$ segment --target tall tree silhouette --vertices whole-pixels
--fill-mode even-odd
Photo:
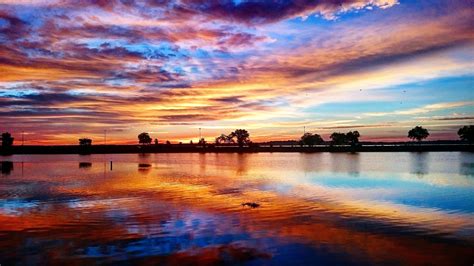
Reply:
[[[416,126],[408,132],[408,136],[407,137],[413,140],[415,140],[415,139],[419,142],[420,142],[424,139],[425,139],[430,135],[427,129],[424,128],[420,126]]]
[[[469,143],[473,143],[474,141],[474,126],[472,125],[468,126],[464,126],[458,130],[457,134],[458,134],[461,140],[471,142]]]
[[[151,144],[152,140],[152,139],[149,135],[148,133],[144,132],[138,135],[139,144],[146,145],[147,145]]]
[[[335,132],[330,135],[331,143],[331,144],[338,145],[342,145],[347,143],[346,134],[338,132]]]
[[[11,147],[13,145],[14,139],[9,132],[4,132],[3,134],[2,132],[1,139],[2,143],[2,147]]]
[[[305,133],[301,138],[301,143],[304,145],[309,145],[311,148],[311,146],[323,143],[324,141],[320,135],[319,134]]]
[[[251,142],[250,139],[250,135],[247,130],[243,129],[236,129],[235,131],[231,133],[228,137],[231,139],[236,139],[239,146],[239,147],[243,147],[245,144],[249,144]]]
[[[83,138],[79,139],[79,145],[82,146],[91,146],[92,142],[92,140],[88,138]]]
[[[346,142],[351,145],[354,146],[358,144],[359,142],[360,133],[357,131],[348,131],[350,132],[346,133]]]

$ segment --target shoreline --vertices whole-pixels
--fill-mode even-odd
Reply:
[[[406,143],[404,144],[378,144],[353,146],[339,146],[321,145],[310,147],[304,147],[293,145],[253,145],[249,147],[223,146],[208,145],[205,147],[199,145],[179,144],[170,144],[148,145],[98,145],[83,147],[77,145],[47,146],[14,146],[7,149],[0,147],[0,154],[5,156],[17,154],[112,154],[135,153],[255,153],[290,152],[306,153],[329,152],[451,152],[463,151],[468,152],[474,152],[474,145],[461,143],[457,144],[428,144]]]

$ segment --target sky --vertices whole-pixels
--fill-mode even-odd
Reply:
[[[138,134],[145,131],[162,142],[197,141],[200,127],[202,136],[211,142],[216,136],[241,128],[247,129],[253,141],[300,139],[303,131],[321,134],[326,141],[332,132],[360,131],[361,140],[393,141],[406,139],[407,131],[418,124],[430,130],[430,140],[457,139],[457,131],[461,126],[474,124],[474,4],[471,0],[429,1],[380,0],[212,1],[185,0],[177,1],[150,0],[144,1],[114,0],[106,1],[70,0],[0,0],[0,131],[10,131],[19,142],[24,131],[25,144],[77,144],[80,137],[93,138],[93,144],[102,144],[107,131],[107,143],[136,143]]]

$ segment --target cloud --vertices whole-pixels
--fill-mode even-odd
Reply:
[[[423,106],[418,108],[414,108],[406,110],[401,110],[390,112],[378,112],[364,113],[365,116],[377,116],[400,115],[411,115],[409,116],[427,113],[436,111],[450,109],[458,107],[470,106],[474,106],[474,101],[467,101],[465,102],[450,102],[431,104]]]
[[[162,127],[182,138],[189,137],[188,126],[197,125],[217,131],[223,128],[240,126],[252,129],[253,136],[280,136],[288,138],[297,134],[291,129],[307,123],[321,130],[359,126],[371,132],[378,126],[387,124],[384,116],[400,115],[409,120],[420,114],[446,107],[454,109],[464,107],[429,106],[419,109],[361,112],[350,114],[339,112],[339,117],[318,112],[318,106],[357,102],[394,101],[394,93],[388,92],[393,87],[449,77],[467,77],[473,74],[469,51],[472,47],[472,10],[461,2],[454,1],[448,10],[438,2],[411,3],[377,0],[317,1],[184,1],[81,1],[82,8],[78,10],[76,1],[0,1],[0,119],[16,130],[24,129],[57,141],[64,141],[67,135],[55,136],[50,126],[59,132],[101,131],[105,128],[121,128],[120,139],[133,134],[135,129],[147,130]],[[308,16],[319,17],[302,20]]]
[[[238,2],[229,0],[219,1],[184,0],[180,2],[181,4],[175,9],[180,10],[184,10],[188,13],[195,14],[204,14],[213,18],[248,24],[257,24],[274,22],[285,19],[297,17],[305,17],[314,14],[319,14],[327,18],[333,18],[338,12],[346,12],[355,9],[361,9],[368,6],[374,7],[387,8],[397,4],[398,1],[394,0],[390,1],[376,0],[350,0],[334,1],[330,0],[318,1],[309,0],[287,1],[272,1],[268,0],[262,1],[246,1]]]
[[[473,120],[474,122],[474,116],[461,116],[441,117],[437,116],[439,117],[435,117],[431,118],[434,120],[445,121],[456,121]]]
[[[27,22],[19,18],[0,9],[0,39],[13,40],[19,39],[29,33],[29,28]]]

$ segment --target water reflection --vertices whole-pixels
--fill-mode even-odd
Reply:
[[[247,174],[248,168],[248,158],[249,158],[248,154],[240,153],[235,154],[236,158],[237,156],[236,161],[237,165],[236,169],[236,173],[239,177],[240,176]]]
[[[347,162],[348,167],[347,170],[351,175],[356,177],[359,176],[360,166],[360,157],[359,153],[350,153],[348,157],[348,164]]]
[[[312,265],[316,263],[346,265],[408,264],[471,265],[474,245],[474,182],[471,168],[465,167],[461,175],[458,170],[464,163],[474,163],[474,158],[469,154],[438,153],[418,157],[410,153],[354,154],[178,154],[89,156],[90,163],[103,163],[104,167],[89,167],[87,171],[77,170],[80,157],[12,157],[12,161],[26,159],[24,177],[13,171],[8,178],[0,179],[0,263],[12,264],[120,263],[127,259],[131,263],[166,264],[174,265],[191,264],[285,264]],[[421,167],[415,165],[422,165],[424,179],[413,178]],[[108,169],[109,161],[114,161],[114,171]],[[259,203],[256,208],[241,203]]]
[[[147,153],[139,153],[138,155],[140,159],[140,160],[144,160],[144,159],[146,160],[151,158],[153,154]]]
[[[301,167],[305,173],[311,172],[315,170],[315,165],[323,165],[327,162],[324,161],[324,157],[321,153],[313,154],[310,155],[305,153],[300,153],[299,156],[299,160],[301,163]]]
[[[79,162],[79,168],[90,168],[92,167],[92,163],[90,162]]]
[[[470,177],[474,176],[474,162],[473,157],[474,159],[474,153],[470,153],[471,156],[460,156],[456,159],[459,163],[459,174],[461,175],[470,176]]]
[[[411,172],[421,178],[422,177],[428,173],[428,167],[429,153],[425,152],[412,152],[410,154],[412,165]]]
[[[138,166],[138,171],[143,172],[147,172],[151,169],[152,165],[148,163],[139,163]]]
[[[204,153],[199,153],[198,158],[199,156],[199,162],[200,174],[205,174],[206,170],[207,163],[206,162],[206,156],[208,156],[208,154]]]
[[[344,153],[342,154],[330,154],[331,164],[331,170],[334,172],[347,172],[351,174],[353,176],[357,176],[359,175],[360,167],[360,157],[359,153]]]
[[[1,161],[0,167],[2,175],[9,175],[13,169],[14,167],[13,162],[9,161]]]
[[[465,162],[461,162],[459,169],[460,168],[459,174],[462,175],[470,176],[474,176],[474,163]]]

